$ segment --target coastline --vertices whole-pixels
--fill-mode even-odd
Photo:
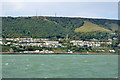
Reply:
[[[23,54],[21,55],[28,54],[34,54],[32,55],[36,54],[40,55],[41,54],[43,55],[48,54],[46,55],[57,54],[55,55],[59,54],[63,55],[61,54],[65,55],[63,54],[70,55],[75,55],[73,54],[78,55],[120,55],[116,53],[25,53],[12,52],[0,52],[0,54],[4,55],[5,54],[17,54],[15,55]]]

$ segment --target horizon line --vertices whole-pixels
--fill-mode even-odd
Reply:
[[[20,17],[61,17],[74,18],[86,18],[91,19],[89,18],[94,19],[102,19],[115,20],[120,20],[116,18],[111,18],[99,17],[90,17],[78,16],[61,16],[49,15],[43,15],[39,16],[41,15],[37,16],[36,15],[26,16],[12,16],[9,15],[5,16],[0,16],[1,17],[17,17],[15,18]]]

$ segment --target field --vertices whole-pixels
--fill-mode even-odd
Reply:
[[[75,29],[75,32],[88,32],[97,31],[104,32],[102,31],[107,32],[112,32],[110,30],[100,27],[97,25],[87,21],[84,21],[84,25],[80,27]]]

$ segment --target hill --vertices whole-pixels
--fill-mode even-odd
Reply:
[[[7,37],[11,38],[20,37],[24,37],[41,38],[49,38],[53,39],[60,38],[65,38],[68,33],[69,37],[69,38],[76,39],[83,39],[100,38],[98,39],[106,38],[106,39],[110,37],[107,35],[113,32],[118,32],[117,25],[117,20],[99,19],[82,18],[78,18],[62,17],[52,17],[34,16],[32,17],[2,17],[2,34],[3,38]],[[100,32],[97,31],[101,30],[100,31]],[[86,33],[83,33],[84,32]],[[102,35],[104,36],[101,36]]]
[[[52,21],[46,20],[48,19],[45,19],[41,18],[43,19],[31,18],[6,18],[4,19],[3,20],[3,36],[10,37],[37,37],[42,38],[40,37],[44,38],[42,37],[48,37],[48,38],[52,36],[53,36],[60,37],[58,36],[64,37],[64,33],[65,34],[67,33],[64,31],[68,31],[60,25]]]
[[[92,32],[96,31],[103,32],[110,32],[108,33],[112,32],[112,31],[99,26],[100,25],[93,24],[93,23],[88,21],[84,21],[84,25],[80,27],[75,29],[75,32]]]

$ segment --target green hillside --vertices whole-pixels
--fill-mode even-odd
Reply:
[[[60,37],[58,36],[64,37],[67,31],[67,30],[60,25],[55,23],[55,22],[47,20],[48,19],[45,19],[41,18],[43,19],[31,18],[16,18],[18,19],[14,18],[6,18],[8,19],[3,19],[3,36],[10,37],[48,37],[48,38],[52,36]]]
[[[53,39],[60,38],[66,38],[66,35],[69,35],[69,38],[76,39],[88,39],[95,38],[100,39],[107,38],[105,39],[109,38],[110,34],[110,33],[114,32],[118,32],[117,20],[99,19],[83,18],[79,18],[61,17],[52,17],[35,16],[31,17],[2,17],[2,36],[3,38],[10,37],[8,38],[24,37],[41,38],[49,38]],[[84,32],[86,33],[83,33]],[[101,36],[102,35],[104,36]]]
[[[88,21],[84,21],[84,25],[80,27],[75,29],[75,32],[92,32],[96,31],[103,32],[113,32],[109,30],[99,26],[100,25],[93,24],[93,23]]]

